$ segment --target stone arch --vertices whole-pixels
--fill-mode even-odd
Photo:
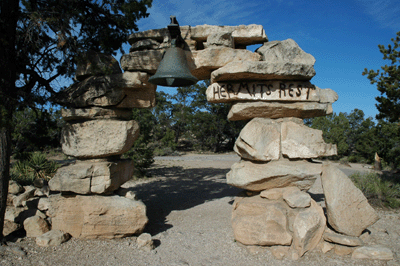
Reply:
[[[313,158],[336,155],[336,146],[324,142],[320,131],[303,126],[302,118],[321,116],[332,113],[332,103],[338,99],[337,93],[329,89],[321,89],[309,82],[315,74],[313,56],[304,52],[292,39],[269,42],[261,25],[221,26],[202,25],[194,27],[182,26],[181,31],[187,46],[185,50],[192,74],[201,80],[210,79],[211,83],[206,92],[208,102],[233,103],[227,119],[234,120],[251,120],[243,129],[235,145],[235,151],[244,160],[233,165],[227,176],[227,184],[254,192],[256,198],[245,196],[234,204],[233,225],[236,240],[247,245],[279,245],[292,246],[298,257],[317,246],[327,223],[322,210],[303,190],[308,190],[322,171],[322,165],[309,162]],[[121,237],[141,232],[147,222],[145,207],[142,203],[114,195],[106,197],[132,176],[133,162],[119,159],[120,155],[127,151],[139,134],[139,127],[135,121],[126,121],[130,108],[149,108],[154,106],[156,86],[148,83],[149,76],[154,74],[169,43],[167,29],[160,29],[134,33],[128,39],[131,45],[130,53],[121,57],[122,72],[114,58],[103,55],[88,53],[88,60],[79,66],[76,77],[80,82],[74,84],[59,96],[58,102],[68,108],[63,110],[62,115],[67,124],[63,131],[62,144],[63,152],[78,159],[77,163],[60,168],[50,183],[51,190],[75,193],[75,197],[53,196],[53,228],[62,230],[80,238]],[[358,228],[344,229],[339,225],[330,224],[338,231],[356,235],[376,220],[376,215],[367,208],[371,218]],[[119,217],[118,223],[110,222],[109,209],[125,208],[126,217]],[[108,226],[106,233],[90,229],[99,220],[89,221],[95,217]],[[78,208],[82,211],[74,217],[67,217],[57,210]],[[246,49],[246,45],[263,44],[255,53]],[[273,200],[280,200],[277,206]]]

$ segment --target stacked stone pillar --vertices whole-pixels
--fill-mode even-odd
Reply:
[[[211,79],[211,84],[206,92],[208,102],[226,103],[232,106],[228,115],[229,120],[249,120],[248,124],[242,130],[234,148],[243,160],[233,165],[227,176],[227,183],[245,190],[235,201],[232,216],[232,224],[235,239],[242,244],[268,246],[273,254],[278,258],[289,257],[296,260],[308,251],[318,248],[324,252],[333,248],[340,254],[350,253],[357,254],[363,244],[359,237],[362,231],[378,219],[377,215],[361,193],[341,171],[334,167],[313,161],[313,159],[337,154],[336,146],[324,142],[321,131],[312,129],[303,124],[303,119],[332,114],[332,104],[338,99],[338,95],[330,89],[321,89],[309,82],[315,74],[314,66],[315,60],[313,56],[304,52],[292,39],[269,42],[261,25],[217,26],[202,25],[194,27],[181,26],[182,35],[187,45],[185,49],[189,67],[193,75],[200,79]],[[131,52],[121,58],[121,66],[126,71],[144,71],[155,74],[163,52],[168,45],[167,29],[158,29],[132,34],[129,38],[132,48]],[[318,177],[321,177],[327,211],[326,217],[321,206],[316,203],[307,192]],[[247,45],[262,44],[254,53],[246,49]],[[335,231],[327,229],[328,223]]]
[[[63,153],[76,159],[74,163],[61,167],[49,183],[50,190],[62,192],[51,197],[51,207],[49,213],[52,219],[52,228],[61,230],[68,233],[77,238],[109,238],[122,237],[142,232],[148,220],[146,214],[146,208],[143,203],[132,198],[120,196],[114,193],[121,185],[132,178],[134,170],[134,162],[129,159],[121,159],[121,155],[129,150],[140,133],[138,122],[131,120],[132,108],[147,108],[155,105],[155,86],[148,83],[148,74],[144,72],[122,72],[117,61],[113,57],[88,51],[82,58],[82,62],[78,67],[76,75],[77,82],[64,91],[58,98],[58,102],[67,107],[62,110],[62,116],[66,123],[62,131],[61,141]]]

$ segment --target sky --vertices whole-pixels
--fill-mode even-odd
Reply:
[[[379,43],[387,46],[400,30],[400,0],[310,0],[306,1],[274,0],[153,0],[152,6],[149,10],[149,17],[138,21],[139,31],[152,29],[165,28],[170,22],[169,16],[174,15],[181,26],[186,25],[194,26],[206,24],[211,25],[226,25],[230,26],[256,24],[262,25],[270,41],[292,39],[306,52],[314,56],[316,60],[314,67],[317,75],[310,82],[321,88],[331,88],[339,94],[339,100],[332,105],[334,113],[345,112],[349,113],[356,108],[362,110],[365,114],[365,118],[370,117],[374,118],[377,113],[375,97],[381,95],[375,85],[371,85],[367,77],[362,75],[365,68],[376,70],[390,62],[382,59],[382,55],[378,48]],[[247,47],[252,51],[259,46]]]

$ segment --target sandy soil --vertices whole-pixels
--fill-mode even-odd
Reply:
[[[288,259],[278,260],[274,258],[267,247],[246,247],[234,241],[230,220],[233,199],[242,190],[226,185],[224,176],[230,169],[231,165],[240,159],[235,154],[215,155],[197,155],[193,154],[177,157],[164,157],[156,158],[156,162],[149,172],[152,177],[148,179],[128,182],[123,186],[134,191],[139,199],[145,203],[150,221],[145,230],[155,238],[156,248],[151,251],[145,251],[136,247],[136,237],[111,240],[84,240],[72,239],[58,247],[38,247],[32,238],[21,238],[5,247],[0,248],[0,265],[176,265],[323,265],[400,265],[398,257],[400,253],[400,212],[378,210],[381,219],[369,229],[371,233],[367,240],[367,244],[383,244],[394,252],[395,259],[389,262],[381,261],[355,260],[348,256],[340,256],[331,251],[325,254],[318,251],[308,252],[296,262]],[[319,179],[310,191],[314,199],[323,203],[323,195]],[[348,175],[356,171],[370,171],[361,165],[340,166]]]

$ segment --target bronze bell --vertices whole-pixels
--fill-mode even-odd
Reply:
[[[169,32],[171,36],[171,47],[167,49],[160,63],[155,75],[149,78],[149,82],[156,85],[171,87],[184,87],[192,85],[197,83],[198,79],[192,75],[189,69],[187,62],[186,56],[184,50],[180,47],[184,45],[184,41],[181,36],[179,25],[175,17],[171,15],[171,23],[168,27]]]

